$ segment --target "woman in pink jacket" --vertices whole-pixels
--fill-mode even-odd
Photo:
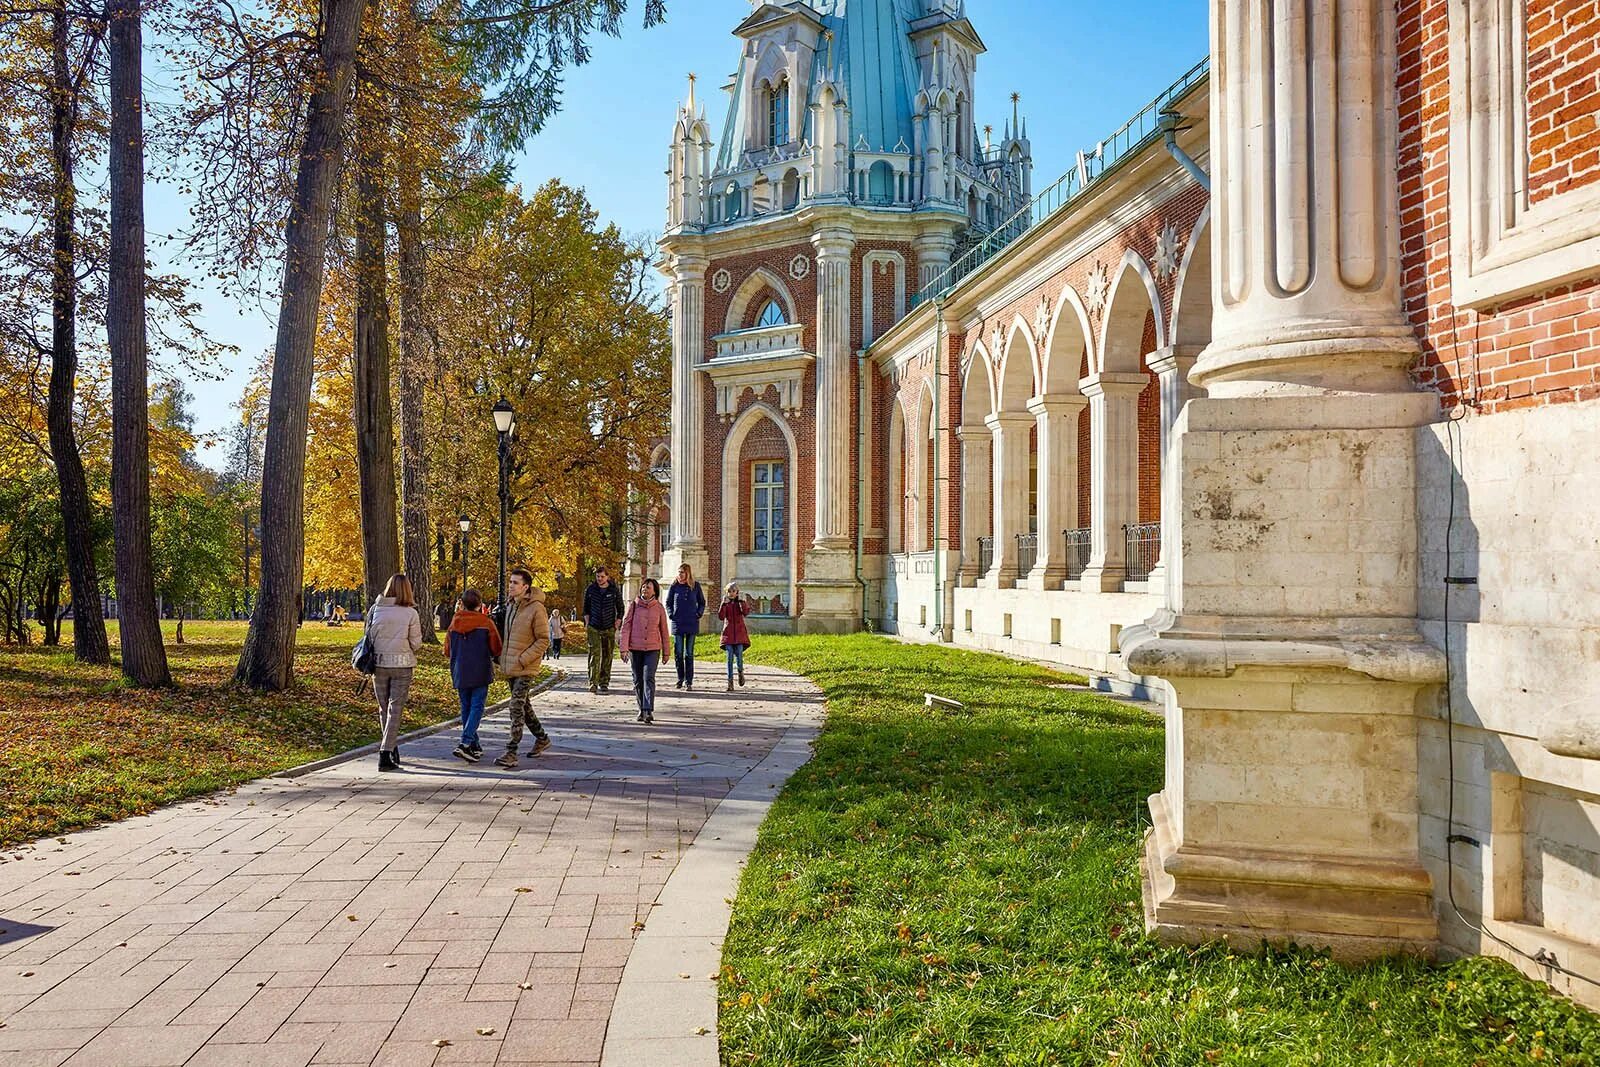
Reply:
[[[630,606],[618,630],[618,642],[623,659],[630,664],[639,712],[637,721],[645,723],[653,722],[656,671],[663,651],[671,646],[671,638],[665,609],[659,601],[659,582],[647,577],[641,584],[639,595]]]

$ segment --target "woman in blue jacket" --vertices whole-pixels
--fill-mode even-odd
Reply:
[[[684,564],[679,569],[677,578],[670,588],[665,601],[666,610],[672,627],[674,656],[677,675],[676,688],[692,690],[694,675],[694,647],[700,619],[706,611],[706,602],[700,584],[694,579],[690,565]]]

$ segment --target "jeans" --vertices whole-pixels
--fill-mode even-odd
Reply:
[[[405,705],[414,672],[412,667],[395,668],[377,667],[373,677],[374,690],[379,710],[382,735],[380,748],[384,751],[396,750]]]
[[[694,679],[694,655],[696,634],[674,634],[673,639],[673,651],[678,681],[691,684]]]
[[[744,670],[743,657],[745,646],[741,645],[727,645],[724,649],[726,656],[728,679],[731,684],[734,679],[736,663],[739,676],[742,680]]]
[[[639,710],[647,716],[652,716],[655,699],[655,676],[661,653],[657,650],[630,652],[629,661]]]
[[[461,745],[468,748],[479,748],[478,730],[485,708],[488,686],[481,686],[458,690],[462,726]]]
[[[589,628],[588,633],[588,672],[590,684],[604,688],[609,688],[612,664],[615,653],[615,629]]]
[[[508,752],[514,753],[521,742],[525,723],[529,732],[536,738],[546,738],[548,734],[532,708],[529,693],[537,681],[532,675],[509,678],[511,694],[510,705],[510,732],[507,747]]]
[[[561,655],[562,642],[562,638],[552,638],[550,643],[553,656],[554,659],[559,659]]]

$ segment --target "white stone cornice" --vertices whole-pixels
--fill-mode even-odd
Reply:
[[[988,414],[983,421],[985,425],[992,433],[1000,433],[1010,429],[1016,429],[1031,426],[1035,420],[1033,415],[1025,413],[1002,412]]]
[[[1083,395],[1060,394],[1031,397],[1027,403],[1027,411],[1036,417],[1056,414],[1073,414],[1084,409],[1088,403],[1087,397]]]
[[[1149,383],[1150,379],[1144,374],[1121,372],[1108,372],[1088,376],[1079,381],[1080,392],[1086,397],[1107,396],[1137,396]]]

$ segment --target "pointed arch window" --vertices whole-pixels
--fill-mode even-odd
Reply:
[[[789,116],[790,91],[788,80],[784,79],[767,91],[767,146],[774,148],[787,144],[790,139]]]
[[[787,325],[787,319],[784,310],[776,300],[769,299],[763,307],[757,321],[757,328]]]

